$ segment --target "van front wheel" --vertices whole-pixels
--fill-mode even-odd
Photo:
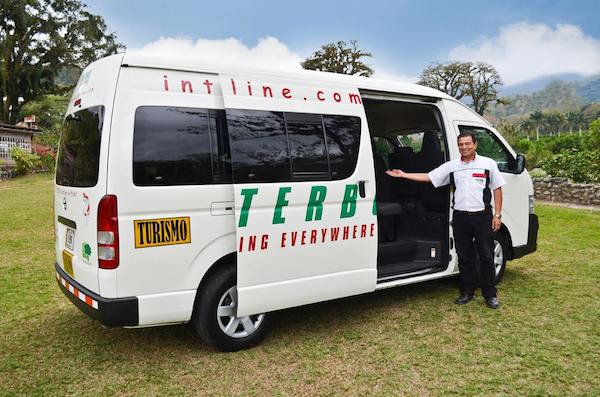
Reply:
[[[506,243],[506,239],[504,235],[499,233],[494,236],[493,247],[493,256],[495,272],[495,277],[494,284],[498,284],[501,280],[506,268],[508,244]]]
[[[238,317],[237,314],[238,298],[236,284],[236,273],[234,267],[229,267],[213,275],[204,284],[204,288],[198,294],[192,321],[197,334],[206,342],[223,351],[237,351],[254,346],[264,338],[268,323],[268,314],[260,314]]]

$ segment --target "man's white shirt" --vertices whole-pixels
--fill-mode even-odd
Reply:
[[[489,186],[490,192],[505,185],[506,183],[495,161],[487,157],[476,154],[474,159],[469,162],[465,162],[460,159],[454,159],[443,164],[428,173],[428,175],[433,185],[437,188],[451,183],[450,174],[453,173],[455,189],[454,196],[454,210],[463,211],[473,212],[485,210],[484,195],[487,180],[486,171],[489,173]]]

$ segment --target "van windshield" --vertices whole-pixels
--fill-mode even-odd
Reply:
[[[56,172],[56,183],[63,186],[82,187],[91,187],[96,185],[98,177],[101,135],[104,112],[104,106],[97,106],[78,111],[65,119],[59,148]]]

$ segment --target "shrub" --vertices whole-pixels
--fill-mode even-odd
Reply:
[[[542,169],[540,168],[533,168],[529,173],[531,177],[536,178],[542,178],[548,176],[548,173]]]
[[[558,153],[564,150],[571,149],[576,149],[581,150],[585,148],[586,135],[580,136],[576,134],[574,135],[567,135],[555,136],[548,139],[545,145],[550,152],[554,153]]]
[[[39,156],[40,160],[40,164],[42,168],[43,168],[49,172],[54,172],[56,159],[55,158],[53,154],[50,153]]]
[[[600,151],[580,151],[576,149],[569,149],[561,152],[555,155],[550,159],[546,160],[542,160],[539,164],[541,168],[552,176],[565,178],[577,183],[600,183]]]
[[[15,170],[16,174],[21,175],[27,174],[33,170],[41,165],[40,159],[37,155],[29,153],[20,148],[16,147],[11,150],[11,156],[15,163]]]
[[[590,123],[589,128],[590,135],[589,140],[589,147],[592,149],[596,149],[596,150],[600,149],[600,118],[598,118]]]

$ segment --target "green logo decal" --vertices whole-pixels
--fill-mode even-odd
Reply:
[[[90,256],[92,252],[91,250],[91,246],[87,243],[85,241],[82,245],[82,256],[85,261],[89,262],[90,260]]]

